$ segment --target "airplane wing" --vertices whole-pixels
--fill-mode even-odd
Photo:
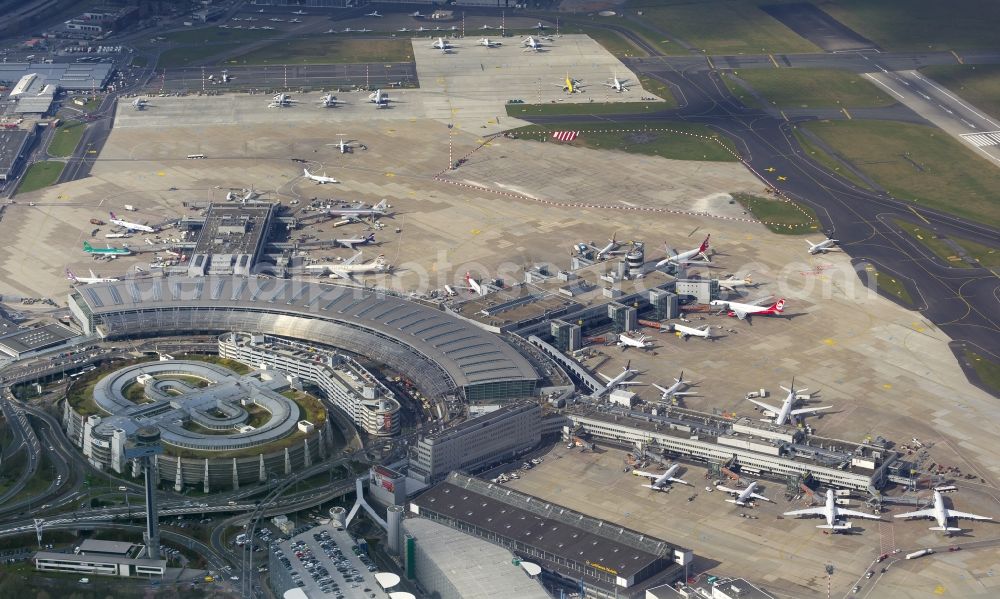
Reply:
[[[622,381],[618,383],[618,386],[643,385],[645,384],[645,383],[637,381]]]
[[[756,493],[752,493],[751,492],[750,497],[770,502],[772,502],[773,501],[768,498],[767,498],[762,495]]]
[[[733,308],[732,309],[733,313],[737,316],[739,320],[745,320],[748,315],[748,312]]]
[[[358,252],[346,260],[342,262],[342,266],[348,266],[354,264],[361,256],[363,252]]]
[[[848,510],[837,508],[837,514],[840,515],[853,517],[860,518],[864,518],[876,520],[881,520],[881,516],[877,515],[854,510]]]
[[[748,399],[753,403],[770,411],[775,413],[779,413],[782,409],[767,404],[754,399]]]
[[[688,482],[678,478],[670,477],[668,480],[671,482],[678,483],[690,486],[694,486],[692,484]]]
[[[926,509],[912,512],[902,513],[904,514],[898,514],[893,517],[897,518],[905,518],[928,517],[935,517],[936,513],[934,509]]]
[[[661,475],[638,470],[633,470],[633,474],[637,476],[642,476],[652,478],[657,478]]]
[[[740,490],[732,489],[727,487],[723,485],[717,485],[716,488],[718,490],[729,493],[738,495],[742,492]]]
[[[992,520],[992,518],[973,514],[964,512],[960,512],[952,510],[947,510],[947,514],[949,518],[961,518],[975,520]]]
[[[791,511],[783,513],[784,516],[816,515],[825,515],[826,512],[825,507],[815,507],[813,508],[809,508]],[[845,511],[840,513],[846,513]]]
[[[794,416],[795,415],[811,413],[823,410],[832,408],[834,406],[823,406],[821,407],[813,407],[797,409],[791,411],[790,414]]]
[[[612,377],[610,377],[602,373],[598,373],[598,376],[602,377],[605,381],[609,382],[613,380]]]

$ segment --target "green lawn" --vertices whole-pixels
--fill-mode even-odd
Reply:
[[[1000,248],[981,244],[973,241],[961,238],[953,237],[952,240],[964,249],[968,254],[979,262],[983,267],[994,269],[1000,268]]]
[[[131,60],[131,66],[135,67],[140,68],[146,67],[148,63],[148,58],[144,55],[135,55]]]
[[[899,226],[911,237],[919,243],[927,248],[934,254],[942,260],[946,262],[951,266],[959,268],[971,268],[972,266],[958,256],[953,248],[942,238],[932,231],[919,226],[908,221],[896,219],[893,221]]]
[[[78,121],[64,121],[59,126],[48,148],[49,155],[57,157],[68,157],[74,152],[82,137],[86,127],[85,123]]]
[[[869,286],[872,287],[885,294],[896,298],[906,305],[911,307],[915,306],[915,302],[903,282],[889,274],[880,271],[872,265],[867,265],[866,270],[870,278]]]
[[[1000,21],[1000,4],[994,0],[956,0],[948,2],[933,0],[837,0],[833,2],[814,3],[849,27],[888,50],[911,50],[916,51],[979,48],[996,48],[998,39],[997,26]]]
[[[161,54],[157,62],[157,68],[177,68],[187,66],[195,62],[217,54],[237,51],[243,44],[238,42],[230,43],[215,44],[206,46],[198,46],[174,48],[166,51]]]
[[[1000,119],[1000,65],[953,65],[928,67],[921,70],[923,74],[948,88],[979,109],[985,111],[996,119]]]
[[[162,41],[157,41],[155,45],[171,44],[198,44],[224,42],[232,42],[241,43],[254,42],[283,35],[285,34],[278,30],[264,30],[260,29],[254,30],[243,29],[239,30],[231,28],[223,29],[216,27],[204,27],[206,28],[187,29],[166,33],[150,37],[166,38]]]
[[[737,76],[746,82],[772,105],[781,108],[817,107],[841,108],[884,107],[895,103],[888,95],[883,93],[861,75],[838,69],[781,69],[747,69],[738,71]],[[747,93],[726,78],[727,85],[738,95]]]
[[[640,9],[643,14],[639,17],[658,29],[666,31],[710,54],[741,54],[816,52],[820,51],[815,45],[802,38],[760,9],[757,1],[745,0],[632,0],[627,4],[630,14]],[[665,53],[688,53],[681,47],[674,44],[658,44]]]
[[[994,362],[971,350],[964,350],[964,355],[966,359],[976,372],[983,384],[993,390],[994,394],[1000,392],[1000,363]]]
[[[841,162],[817,146],[810,140],[796,127],[793,130],[793,135],[799,144],[809,157],[827,169],[839,175],[844,177],[856,185],[865,189],[870,189],[869,185],[862,180],[853,172],[849,169],[844,167]]]
[[[920,125],[893,122],[852,120],[848,121],[823,121],[802,125],[814,133],[896,197],[923,206],[951,213],[993,226],[1000,226],[1000,171],[972,151],[936,128]]]
[[[219,357],[218,355],[196,354],[184,354],[175,356],[179,360],[186,360],[207,362],[220,365],[233,371],[241,375],[249,373],[251,368],[237,361]]]
[[[271,64],[319,64],[342,63],[387,62],[412,62],[412,46],[409,40],[396,39],[392,40],[374,39],[335,39],[328,36],[312,36],[277,41],[246,54],[235,57],[229,62],[258,65]]]
[[[676,103],[671,95],[666,102],[593,102],[568,103],[554,102],[546,104],[506,104],[507,115],[512,117],[529,119],[533,116],[582,115],[653,113],[676,107]]]
[[[806,206],[789,201],[773,198],[766,198],[743,193],[735,193],[732,197],[771,231],[779,234],[792,235],[807,234],[815,231],[820,226],[813,210]]]
[[[54,184],[60,175],[65,165],[61,162],[53,161],[44,161],[32,164],[24,174],[18,187],[16,193],[25,193],[38,190]]]
[[[554,143],[567,143],[571,145],[596,149],[608,149],[648,155],[655,155],[671,159],[717,161],[736,161],[735,151],[729,142],[704,125],[685,123],[670,123],[658,121],[649,123],[634,122],[586,123],[561,123],[557,125],[534,125],[517,129],[509,132],[519,137]],[[572,130],[581,131],[581,135],[574,142],[560,142],[551,140],[551,131]]]

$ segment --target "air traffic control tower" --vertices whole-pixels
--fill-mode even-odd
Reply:
[[[156,503],[156,487],[158,479],[156,468],[155,455],[164,452],[160,440],[160,430],[154,427],[142,426],[136,432],[132,441],[125,449],[125,458],[138,460],[142,466],[145,476],[145,493],[147,525],[144,540],[148,559],[159,559],[158,513]]]

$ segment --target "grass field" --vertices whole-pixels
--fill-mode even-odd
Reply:
[[[733,198],[770,230],[778,234],[791,235],[807,234],[814,231],[820,226],[814,212],[811,208],[793,202],[761,197],[743,193],[733,194]]]
[[[507,116],[529,118],[533,116],[582,115],[621,114],[653,113],[676,107],[676,103],[671,95],[666,102],[604,102],[564,103],[554,102],[546,104],[505,104]]]
[[[165,38],[161,41],[157,41],[154,45],[169,44],[197,44],[227,42],[245,43],[258,41],[283,35],[280,30],[249,30],[245,29],[239,30],[230,28],[224,29],[215,26],[193,29],[186,29],[157,35],[154,37]]]
[[[885,294],[896,298],[906,305],[911,307],[916,306],[913,298],[904,284],[898,279],[869,265],[866,269],[871,278],[871,282],[875,289]]]
[[[710,54],[741,54],[815,52],[820,51],[816,46],[802,38],[758,8],[761,3],[754,0],[631,0],[627,6],[630,11],[642,10],[641,18],[656,28],[668,32]],[[666,53],[687,53],[678,45],[660,43],[659,47]]]
[[[820,108],[824,107],[839,108],[884,107],[895,103],[892,99],[858,74],[836,69],[783,69],[747,69],[739,71],[737,76],[748,83],[772,105],[779,108],[802,107]],[[725,77],[728,87],[738,95],[747,93]]]
[[[947,3],[934,0],[838,0],[834,2],[814,3],[849,27],[888,50],[938,50],[977,48],[995,48],[997,43],[997,25],[1000,21],[1000,4],[994,0],[955,0]]]
[[[1000,65],[952,65],[928,67],[921,70],[923,74],[933,79],[981,110],[985,111],[996,119],[1000,119]]]
[[[817,146],[798,130],[796,127],[793,131],[793,135],[796,139],[804,151],[808,153],[809,157],[814,160],[827,169],[844,177],[859,187],[866,189],[871,188],[862,180],[849,169],[844,167],[839,161]]]
[[[908,221],[900,220],[893,221],[913,238],[951,266],[961,268],[972,268],[973,266],[958,256],[956,250],[940,236],[933,232]],[[958,246],[983,266],[989,268],[995,268],[1000,267],[1000,249],[957,237],[948,237],[947,239]]]
[[[48,148],[48,154],[57,157],[68,157],[74,152],[82,137],[86,127],[85,123],[78,121],[65,121],[59,125]]]
[[[316,64],[382,62],[408,62],[413,60],[411,43],[407,40],[399,39],[390,40],[376,39],[333,39],[328,36],[312,36],[276,41],[268,45],[236,57],[229,61],[241,64],[261,65],[270,64]]]
[[[583,133],[569,145],[599,149],[619,150],[634,153],[659,156],[670,159],[718,161],[731,162],[737,160],[731,144],[706,126],[686,123],[667,123],[658,121],[654,123],[631,122],[627,123],[561,123],[557,125],[534,125],[517,129],[510,132],[520,137],[549,142],[552,130],[577,130]],[[626,127],[628,132],[616,131]]]
[[[161,69],[166,68],[177,68],[187,66],[195,62],[217,54],[231,52],[238,50],[243,44],[238,42],[230,43],[215,44],[208,46],[198,46],[174,48],[163,52],[159,57],[156,67]]]
[[[38,190],[54,184],[60,175],[65,165],[61,162],[53,161],[44,161],[32,164],[24,174],[18,187],[16,193],[25,193]]]
[[[219,365],[229,369],[240,375],[249,373],[252,370],[247,366],[239,362],[214,355],[198,354],[182,354],[174,357],[181,360],[187,360],[207,362]]]
[[[1000,363],[994,362],[971,350],[964,350],[964,355],[966,359],[976,372],[983,384],[996,392],[1000,391]]]
[[[995,226],[1000,225],[1000,171],[970,150],[936,128],[920,125],[892,122],[851,120],[817,122],[804,125],[897,198]]]

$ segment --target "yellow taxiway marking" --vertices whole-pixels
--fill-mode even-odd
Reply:
[[[87,154],[95,154],[98,152],[95,150],[88,150]]]
[[[768,54],[768,56],[775,68],[780,68],[779,64],[778,64],[773,55],[774,54]]]
[[[883,389],[885,389],[887,390],[892,388],[892,385],[888,383],[886,383],[882,385]]]
[[[848,119],[848,120],[852,120],[852,118],[850,114],[846,109],[847,108],[842,107],[841,110],[843,113]]]
[[[481,233],[481,230],[477,229],[473,229],[469,232],[473,235],[477,235]]]
[[[951,52],[958,62],[960,64],[964,64],[964,61],[961,56],[960,56],[953,50],[949,51]]]
[[[774,172],[777,170],[773,167],[769,167],[765,169],[768,172]]]
[[[917,216],[924,222],[927,224],[930,224],[928,220],[924,217],[916,210],[911,206],[907,206],[909,210],[915,214]]]
[[[395,173],[391,172],[386,172],[385,175],[387,177],[394,177],[396,176]]]
[[[940,584],[935,587],[934,592],[937,595],[942,595],[945,593],[945,589],[942,584],[941,586]]]
[[[777,179],[779,181],[787,181],[787,177],[785,176],[778,176]]]
[[[157,174],[157,176],[165,176],[165,172],[163,171],[159,171],[155,174]]]
[[[823,343],[829,346],[832,346],[836,344],[835,340],[831,338],[823,339]]]
[[[925,328],[918,322],[912,322],[912,327],[915,331],[920,332],[924,332]]]

